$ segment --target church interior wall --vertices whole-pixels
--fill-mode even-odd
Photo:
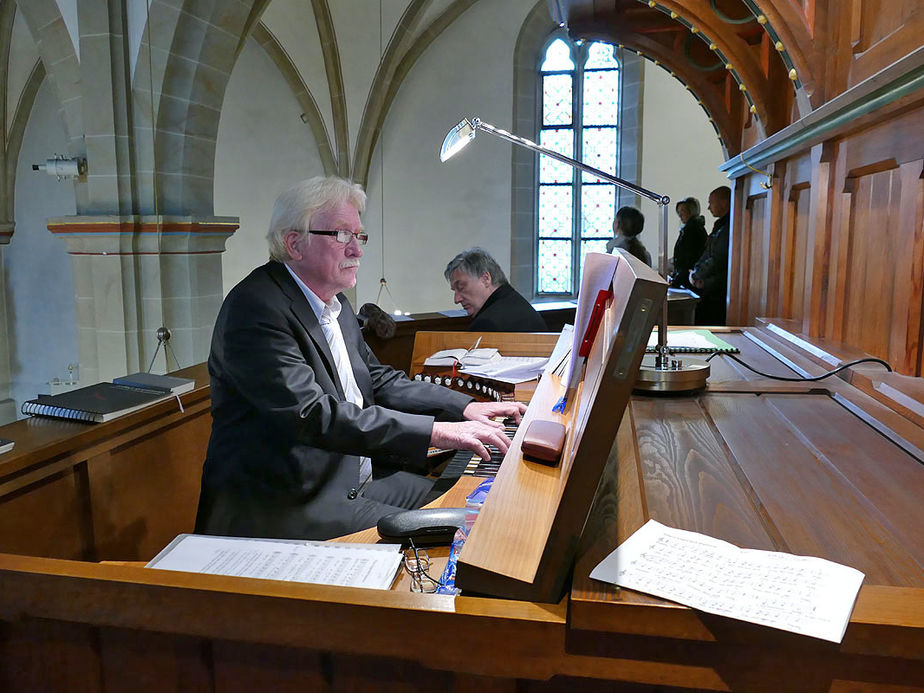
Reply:
[[[68,364],[78,363],[75,291],[70,257],[61,241],[48,232],[44,221],[49,217],[70,215],[76,212],[72,186],[42,173],[32,171],[30,166],[66,149],[66,139],[59,120],[57,100],[47,82],[40,90],[25,133],[17,169],[17,186],[15,204],[16,228],[13,242],[3,248],[3,274],[6,285],[7,315],[11,377],[11,397],[17,404],[47,390],[47,382],[53,378],[69,378]]]
[[[369,199],[364,220],[371,236],[354,296],[357,306],[379,298],[379,278],[385,275],[392,295],[380,298],[384,308],[417,312],[455,308],[441,269],[462,248],[478,245],[488,248],[506,269],[511,259],[511,145],[486,135],[455,160],[441,165],[437,153],[444,134],[462,117],[477,115],[502,128],[512,128],[514,39],[536,0],[480,1],[461,13],[425,50],[404,77],[386,116],[372,157],[366,185]],[[9,393],[14,405],[47,389],[48,380],[68,377],[68,364],[79,363],[79,340],[94,340],[98,334],[78,334],[73,272],[65,244],[46,230],[46,219],[75,215],[74,184],[32,171],[30,166],[68,148],[53,82],[47,78],[32,112],[19,160],[16,188],[15,236],[3,249],[9,334]],[[228,241],[221,259],[224,293],[267,257],[264,235],[274,198],[282,189],[299,179],[327,172],[310,127],[300,118],[302,107],[269,55],[253,40],[248,38],[236,62],[223,99],[215,153],[214,214],[240,218],[240,228]],[[693,193],[704,203],[709,190],[725,181],[716,166],[724,160],[721,146],[694,96],[658,68],[649,66],[644,95],[643,148],[640,184],[679,198]],[[349,140],[353,145],[378,62],[379,7],[358,5],[349,13],[334,11],[348,110]],[[328,146],[334,147],[331,99],[320,49],[304,37],[317,31],[303,4],[274,0],[265,14],[267,30],[274,31],[314,98],[327,129]],[[23,20],[17,17],[14,32],[14,89],[38,52]],[[642,205],[649,222],[642,238],[654,255],[658,246],[656,209]],[[386,2],[383,13],[384,43],[401,16],[395,4]],[[207,357],[183,347],[180,367]],[[363,10],[368,17],[360,34],[346,28]],[[678,221],[670,210],[671,246],[676,236]],[[155,335],[136,336],[153,350]],[[138,36],[129,36],[133,54],[138,51]],[[139,363],[148,359],[142,348]],[[30,323],[25,316],[42,317]]]
[[[672,200],[669,212],[668,258],[678,236],[679,221],[674,210],[676,202],[690,196],[698,198],[708,231],[714,220],[707,210],[708,194],[717,187],[730,184],[728,178],[717,167],[724,159],[721,142],[695,97],[664,69],[645,61],[643,95],[642,160],[640,184],[659,193],[668,195]],[[646,218],[646,225],[641,238],[656,261],[658,245],[657,204],[644,198],[639,206]]]

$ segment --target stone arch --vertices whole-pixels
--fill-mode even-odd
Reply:
[[[179,9],[164,0],[153,0],[133,80],[135,133],[139,151],[139,186],[144,212],[189,216],[207,216],[213,214],[214,164],[218,125],[225,90],[242,41],[270,0],[261,0],[250,5],[232,0],[216,0],[207,7],[194,0],[185,0]],[[151,135],[151,122],[156,123],[156,138]]]
[[[354,155],[353,180],[365,186],[367,182],[370,162],[390,107],[403,81],[418,59],[437,37],[478,0],[455,0],[428,26],[417,35],[415,31],[426,2],[415,1],[411,3],[399,22],[371,87],[362,119]]]
[[[57,4],[56,0],[19,0],[18,7],[36,44],[47,74],[56,92],[61,109],[64,129],[72,156],[85,156],[83,112],[83,101],[79,62],[72,40]]]
[[[46,76],[45,66],[40,59],[32,69],[21,94],[12,118],[5,144],[5,189],[2,191],[4,210],[0,210],[0,215],[3,219],[12,220],[15,207],[15,196],[16,174],[17,165],[26,127],[38,92]]]
[[[275,37],[263,24],[259,23],[255,27],[251,35],[277,67],[289,86],[294,96],[303,110],[302,118],[309,126],[318,148],[326,176],[338,174],[337,163],[334,158],[329,135],[319,108],[313,95],[302,79],[298,70]]]
[[[340,176],[350,178],[349,138],[346,99],[339,48],[327,0],[312,0],[313,7],[327,78],[333,120],[337,170]]]

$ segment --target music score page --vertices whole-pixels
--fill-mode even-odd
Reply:
[[[211,536],[190,534],[181,534],[145,567],[159,569],[343,586],[361,587],[375,589],[389,589],[401,563],[402,555],[398,544],[369,544]]]
[[[857,594],[864,578],[863,572],[824,559],[777,552],[739,548],[727,542],[693,532],[667,527],[653,520],[649,521],[593,569],[589,577],[677,602],[706,612],[738,619],[839,643],[843,638]]]

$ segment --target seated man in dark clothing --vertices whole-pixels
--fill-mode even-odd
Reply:
[[[613,224],[614,236],[607,244],[607,253],[612,253],[614,248],[620,248],[626,250],[650,267],[651,263],[651,256],[638,236],[644,228],[644,217],[640,210],[626,205],[617,211]]]
[[[298,183],[277,197],[267,235],[270,261],[250,273],[227,294],[216,320],[208,363],[210,379],[212,426],[203,473],[196,532],[232,536],[328,539],[374,526],[383,515],[423,505],[434,483],[426,477],[377,465],[379,457],[388,456],[410,461],[422,460],[429,446],[447,449],[466,449],[489,459],[488,443],[504,453],[509,444],[494,416],[520,418],[526,407],[518,403],[474,402],[470,396],[437,385],[409,380],[405,374],[380,363],[362,337],[356,316],[343,291],[354,287],[367,236],[360,217],[367,197],[361,187],[345,179],[318,177]]]
[[[712,230],[708,237],[705,249],[690,273],[690,285],[701,297],[696,309],[695,324],[700,325],[724,325],[726,320],[727,285],[728,281],[729,221],[731,191],[729,187],[723,186],[711,192],[708,199],[708,209],[716,219]]]
[[[477,247],[461,252],[447,265],[444,275],[454,293],[454,302],[461,305],[466,312],[473,317],[468,329],[472,331],[541,332],[548,331],[542,316],[508,282],[504,273],[490,254],[483,249]]]

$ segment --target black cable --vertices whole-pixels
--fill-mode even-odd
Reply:
[[[837,373],[845,369],[862,363],[869,362],[878,363],[882,365],[891,373],[893,369],[886,361],[873,357],[868,357],[859,359],[845,363],[838,367],[821,375],[812,377],[793,377],[777,376],[764,373],[754,368],[732,354],[728,353],[724,353],[716,351],[706,358],[705,361],[709,361],[715,356],[719,355],[728,357],[755,373],[763,377],[771,379],[792,382],[808,382],[819,381]]]

